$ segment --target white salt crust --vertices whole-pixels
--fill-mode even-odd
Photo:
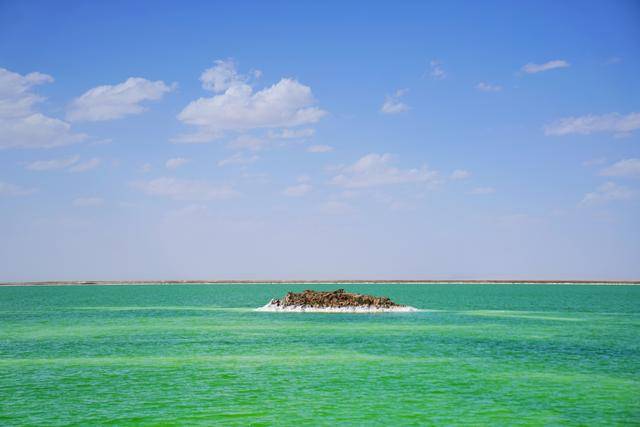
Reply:
[[[414,307],[408,306],[402,306],[385,308],[364,306],[336,307],[316,307],[296,305],[297,306],[287,306],[277,305],[271,302],[262,307],[255,309],[255,311],[270,312],[304,312],[327,313],[372,313],[395,312],[414,312],[421,311]]]

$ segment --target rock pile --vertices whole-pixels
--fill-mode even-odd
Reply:
[[[338,308],[361,307],[381,309],[386,309],[406,307],[395,303],[386,297],[378,297],[369,295],[345,292],[344,288],[333,291],[325,292],[320,291],[308,290],[298,293],[291,292],[287,293],[283,300],[274,299],[270,303],[272,306],[285,308],[291,307],[330,308]]]

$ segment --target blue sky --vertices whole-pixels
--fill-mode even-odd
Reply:
[[[495,278],[631,279],[640,277],[640,5],[636,1],[436,2],[80,2],[0,1],[0,280],[149,279]]]

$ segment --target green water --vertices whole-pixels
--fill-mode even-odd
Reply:
[[[301,290],[309,286],[275,285],[0,287],[0,425],[209,425],[213,424],[298,425],[310,424],[401,425],[517,424],[526,425],[640,425],[640,286],[486,285],[370,285],[344,286],[348,290],[382,295],[429,311],[416,313],[376,314],[259,313],[251,310],[290,290]],[[337,286],[313,286],[317,289],[333,289]]]

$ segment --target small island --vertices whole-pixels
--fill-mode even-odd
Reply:
[[[360,313],[383,312],[413,312],[418,310],[414,307],[398,304],[392,301],[387,297],[380,297],[369,295],[346,292],[343,288],[338,290],[325,292],[321,291],[309,290],[297,293],[293,292],[288,292],[282,300],[278,299],[273,299],[266,305],[255,310],[258,311],[283,312],[349,312]]]

